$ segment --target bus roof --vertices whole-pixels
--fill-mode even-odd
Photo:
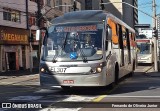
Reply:
[[[81,11],[75,11],[67,13],[66,13],[63,15],[53,19],[51,21],[52,24],[57,24],[72,23],[88,22],[102,22],[102,21],[107,19],[107,17],[110,18],[112,18],[115,22],[120,24],[124,26],[130,30],[130,31],[135,32],[134,29],[133,29],[125,23],[110,13],[106,11],[100,10],[83,10]]]
[[[76,23],[81,22],[86,22],[90,21],[91,23],[91,21],[96,22],[101,22],[106,19],[106,14],[102,12],[104,11],[100,10],[86,10],[84,11],[75,11],[67,13],[64,14],[64,15],[51,20],[51,23],[54,24],[64,23],[71,22],[75,23],[76,21]]]

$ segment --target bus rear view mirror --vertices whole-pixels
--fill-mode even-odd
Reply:
[[[108,25],[107,29],[107,33],[106,31],[107,37],[106,35],[106,40],[111,40],[112,36],[112,30]]]
[[[41,30],[36,30],[36,40],[40,40],[40,38]]]

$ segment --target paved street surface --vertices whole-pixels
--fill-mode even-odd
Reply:
[[[99,88],[74,88],[68,91],[63,91],[60,87],[56,87],[52,89],[43,89],[40,87],[38,74],[18,76],[11,76],[9,77],[1,76],[0,83],[0,101],[3,103],[8,103],[12,105],[12,109],[5,108],[1,108],[0,111],[16,111],[14,110],[23,111],[33,111],[37,110],[42,111],[109,111],[127,111],[129,110],[132,111],[136,109],[132,108],[122,108],[129,103],[136,105],[137,111],[157,111],[160,109],[155,107],[160,101],[160,77],[159,73],[154,73],[152,67],[148,66],[139,66],[136,70],[133,77],[127,77],[120,81],[118,85],[113,88],[109,87]],[[141,107],[146,107],[141,105],[142,104],[146,105],[145,102],[153,102],[151,108],[138,108]],[[113,108],[115,103],[125,105],[121,108]],[[26,105],[29,105],[26,107],[30,107],[33,109],[25,109]],[[37,107],[32,105],[37,105]]]

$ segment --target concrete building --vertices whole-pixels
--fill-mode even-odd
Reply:
[[[32,66],[33,68],[39,66],[39,59],[38,59],[40,48],[39,44],[40,42],[35,40],[35,36],[36,30],[44,25],[44,22],[46,23],[45,25],[47,25],[47,21],[48,21],[67,12],[73,11],[72,7],[73,3],[73,0],[22,0],[0,0],[0,72],[4,71],[15,70],[28,69]],[[30,47],[29,40],[29,36],[32,34],[34,36],[34,40],[31,44],[32,48]],[[77,4],[77,10],[81,10],[81,5],[78,1]],[[67,7],[62,7],[59,5],[71,5]],[[30,57],[30,49],[32,49],[32,57]],[[42,15],[38,15],[41,14],[37,12],[42,12]],[[32,58],[32,62],[31,63],[30,58]],[[45,16],[42,17],[43,13]],[[40,11],[37,10],[39,9]]]
[[[46,26],[47,25],[49,25],[49,21],[54,18],[62,15],[65,13],[73,11],[72,7],[73,3],[73,0],[44,0],[44,8],[42,10],[42,14],[45,14],[45,18],[47,22]],[[81,10],[81,4],[77,1],[76,0],[77,8],[76,10]]]
[[[35,13],[37,10],[37,3],[33,0],[0,0],[0,72],[4,71],[15,70],[28,69],[32,63],[30,63],[30,59],[29,57],[30,53],[30,49],[29,45],[28,38],[30,34],[30,28],[31,30],[35,30],[37,29],[36,22]],[[33,51],[34,53],[34,48]]]
[[[103,0],[104,3],[108,3],[107,5],[103,5],[105,6],[105,10],[111,13],[117,17],[122,20],[126,23],[133,28],[134,28],[134,25],[137,24],[138,24],[138,10],[126,4],[129,4],[135,7],[138,7],[137,0]],[[83,10],[98,10],[100,9],[99,5],[100,6],[99,4],[101,0],[76,0],[80,2],[82,7],[80,8]],[[123,2],[125,3],[122,3]]]
[[[147,28],[139,28],[139,37],[143,37],[144,34],[146,38],[152,38],[153,37],[152,30],[153,29]]]

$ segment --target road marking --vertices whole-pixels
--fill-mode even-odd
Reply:
[[[104,98],[109,96],[107,95],[101,95],[95,99],[91,100],[94,102],[99,102]],[[114,88],[108,91],[107,94],[109,94],[114,91],[120,86],[121,86],[120,82],[118,85],[114,86]]]
[[[99,97],[92,100],[94,102],[99,102],[100,101],[108,95],[102,95],[100,96]]]
[[[74,95],[72,95],[72,96],[65,99],[62,101],[66,102],[69,101],[67,102],[76,101],[86,101],[84,102],[89,101],[90,101],[96,98],[97,97],[86,97]]]
[[[55,88],[53,89],[41,89],[37,91],[33,92],[36,93],[46,93],[51,92],[60,91],[60,88]]]
[[[44,96],[16,96],[18,97],[14,97],[8,100],[27,100],[32,101],[33,100],[37,100],[43,97]]]

